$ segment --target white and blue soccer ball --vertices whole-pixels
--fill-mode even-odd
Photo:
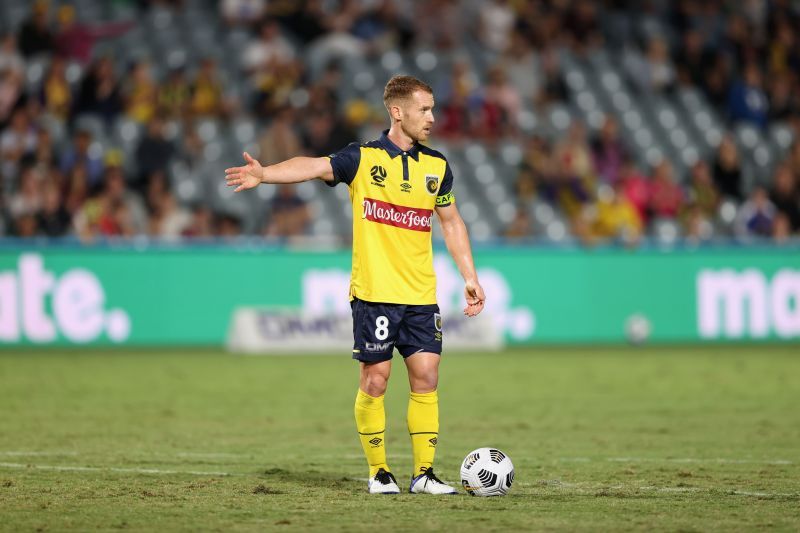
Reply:
[[[499,449],[484,447],[470,452],[463,461],[460,471],[461,483],[469,495],[486,497],[491,496],[502,496],[508,493],[512,485],[514,477],[514,469],[511,459]]]

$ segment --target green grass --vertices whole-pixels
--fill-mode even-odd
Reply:
[[[434,497],[408,495],[373,497],[366,494],[366,471],[351,416],[357,384],[357,365],[347,356],[238,357],[210,351],[40,352],[0,352],[0,530],[249,530],[402,531],[460,529],[476,531],[555,530],[667,530],[671,531],[748,530],[798,531],[800,521],[800,346],[536,349],[483,355],[449,354],[443,362],[440,389],[441,431],[436,465],[443,478],[458,482],[458,467],[465,453],[490,444],[510,454],[518,472],[512,492],[506,498]],[[387,396],[387,445],[392,468],[405,485],[411,465],[405,415],[408,387],[402,363],[398,359]]]

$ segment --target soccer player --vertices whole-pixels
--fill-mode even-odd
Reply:
[[[360,362],[360,382],[355,404],[355,419],[361,443],[369,465],[369,493],[399,494],[399,488],[386,459],[384,395],[390,374],[393,352],[396,347],[406,364],[410,386],[407,420],[413,448],[414,469],[409,489],[411,493],[452,494],[457,491],[434,475],[433,464],[439,429],[437,384],[442,341],[442,321],[436,301],[431,235],[433,211],[437,213],[447,247],[465,281],[466,316],[475,316],[483,310],[485,297],[474,266],[468,234],[454,201],[452,173],[445,156],[421,143],[427,140],[434,122],[432,87],[411,76],[394,76],[385,86],[384,101],[392,123],[379,139],[361,144],[353,143],[326,158],[297,157],[265,167],[245,152],[245,166],[226,169],[226,183],[240,192],[263,183],[280,184],[300,182],[319,178],[331,187],[344,182],[349,188],[353,212],[353,243],[350,294],[354,339],[353,358]]]

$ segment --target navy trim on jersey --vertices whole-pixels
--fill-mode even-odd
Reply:
[[[415,142],[411,149],[405,151],[401,149],[388,138],[389,129],[383,131],[381,137],[377,140],[377,144],[382,148],[393,158],[399,155],[410,155],[415,161],[419,160],[420,145]]]
[[[349,144],[341,150],[328,156],[333,170],[334,180],[325,182],[327,185],[332,187],[340,183],[350,184],[354,179],[359,167],[361,155],[360,145],[357,141]]]

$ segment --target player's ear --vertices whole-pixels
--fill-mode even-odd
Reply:
[[[396,102],[389,105],[389,110],[391,118],[395,121],[401,121],[403,115],[401,106]]]

